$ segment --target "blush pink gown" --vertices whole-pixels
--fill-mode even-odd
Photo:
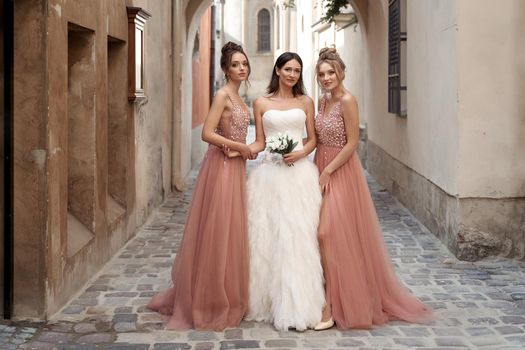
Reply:
[[[171,275],[173,285],[168,289],[154,296],[148,304],[148,308],[170,316],[166,328],[176,330],[191,329],[220,330],[238,325],[245,314],[248,304],[248,251],[245,184],[246,182],[245,161],[240,157],[228,159],[218,147],[210,145],[202,163],[195,187],[180,248],[174,262]],[[245,143],[249,116],[247,109],[232,101],[233,106],[231,116],[222,116],[216,132],[229,139]]]
[[[393,319],[417,323],[426,322],[433,318],[431,311],[409,291],[397,278],[384,243],[378,219],[358,155],[355,151],[348,161],[331,174],[328,186],[324,193],[320,224],[318,229],[320,246],[324,257],[327,300],[331,303],[332,315],[338,329],[361,328],[369,328],[373,325],[381,325]],[[314,160],[321,173],[347,143],[341,104],[338,101],[328,115],[325,110],[327,98],[323,95],[315,122],[318,144]]]

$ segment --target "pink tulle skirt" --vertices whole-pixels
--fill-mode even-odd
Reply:
[[[414,296],[409,291],[397,278],[384,243],[378,219],[358,155],[355,151],[351,158],[331,175],[329,184],[324,194],[319,229],[319,240],[324,262],[327,299],[331,304],[332,315],[339,329],[360,328],[369,328],[373,325],[381,325],[392,319],[420,323],[432,320],[433,316],[429,308]],[[315,162],[321,173],[342,148],[318,145],[315,157]]]
[[[197,179],[181,245],[172,269],[172,287],[154,296],[147,307],[170,316],[166,328],[179,330],[190,329],[222,330],[225,328],[238,326],[248,307],[248,252],[245,184],[246,180],[245,161],[240,157],[230,159],[225,157],[220,149],[211,145],[206,154]]]

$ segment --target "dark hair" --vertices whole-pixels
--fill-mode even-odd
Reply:
[[[245,56],[248,63],[248,68],[247,81],[251,71],[251,66],[249,62],[248,57],[241,46],[230,41],[224,45],[221,50],[221,54],[220,65],[222,70],[226,74],[231,65],[231,60],[233,55],[237,52],[241,53]]]
[[[273,68],[270,82],[267,88],[267,94],[275,94],[279,89],[279,77],[276,72],[277,69],[281,69],[286,63],[294,59],[298,61],[301,67],[301,71],[299,79],[292,89],[293,96],[303,95],[307,94],[304,86],[302,72],[303,64],[302,60],[298,54],[293,52],[283,52],[277,59]]]

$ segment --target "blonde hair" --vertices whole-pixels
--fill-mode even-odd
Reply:
[[[322,63],[327,63],[332,66],[338,79],[342,82],[344,80],[346,67],[344,63],[337,52],[335,48],[326,47],[320,50],[318,60],[316,66],[316,71],[315,76],[319,84],[318,76],[319,68]]]

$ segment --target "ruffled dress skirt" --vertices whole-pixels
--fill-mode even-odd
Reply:
[[[364,328],[385,324],[389,320],[401,320],[417,323],[425,322],[433,319],[431,311],[406,288],[397,278],[384,243],[379,222],[357,152],[354,152],[350,159],[332,174],[327,188],[324,193],[319,230],[320,243],[325,256],[325,275],[328,282],[327,288],[328,298],[331,302],[332,315],[339,329]],[[331,147],[320,144],[317,148],[315,162],[321,173],[340,151],[341,147]]]
[[[189,329],[216,330],[238,326],[247,311],[248,303],[248,247],[246,209],[246,172],[245,161],[240,157],[228,159],[220,149],[211,144],[206,154],[197,179],[180,249],[175,259],[172,271],[172,287],[154,296],[148,305],[149,308],[170,316],[166,328],[178,330]]]
[[[320,259],[317,235],[321,197],[318,181],[318,171],[314,164],[306,159],[301,159],[292,166],[266,159],[249,174],[247,191],[248,197],[248,222],[250,257],[249,308],[246,319],[250,320],[271,322],[279,330],[295,329],[302,330],[313,327],[320,321],[324,300],[323,274]]]

